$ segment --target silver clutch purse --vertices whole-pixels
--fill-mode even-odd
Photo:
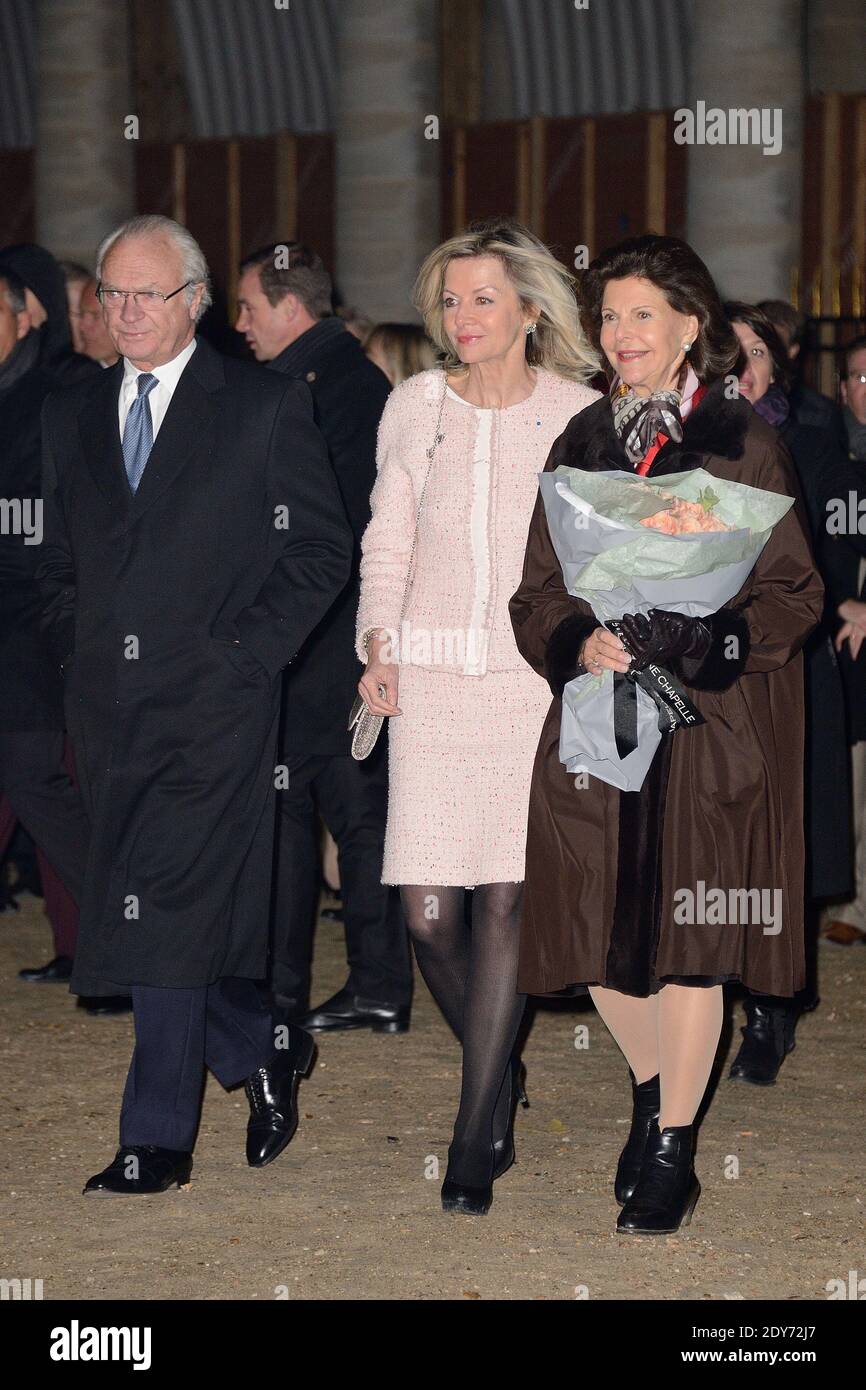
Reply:
[[[374,714],[368,711],[362,696],[358,694],[351,708],[348,727],[349,731],[354,730],[351,746],[351,756],[357,760],[363,760],[373,751],[386,716]],[[378,689],[381,699],[386,696],[386,688],[380,683]]]

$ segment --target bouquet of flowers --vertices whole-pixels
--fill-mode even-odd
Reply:
[[[540,475],[540,486],[551,537],[568,591],[588,603],[600,623],[618,619],[627,613],[647,614],[652,607],[705,618],[722,607],[741,589],[775,526],[793,505],[793,498],[714,477],[700,468],[654,481],[623,471],[593,472],[563,467]],[[682,729],[705,722],[669,671],[654,666],[622,677],[608,670],[575,678],[564,689],[559,755],[569,772],[585,771],[624,791],[640,789],[664,730]],[[637,707],[636,746],[623,756],[618,750],[614,718],[614,685],[633,684]]]

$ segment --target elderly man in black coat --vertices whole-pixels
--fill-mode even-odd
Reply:
[[[379,1032],[400,1033],[409,1027],[411,972],[407,933],[397,892],[381,882],[387,803],[387,739],[385,730],[374,752],[362,763],[351,758],[347,716],[357,692],[358,666],[353,643],[359,592],[360,541],[370,517],[370,495],[375,481],[377,427],[390,389],[386,376],[368,359],[357,339],[332,312],[332,282],[317,253],[298,243],[283,243],[254,252],[241,266],[238,325],[258,359],[274,371],[306,382],[313,396],[315,419],[323,434],[355,540],[350,581],[286,674],[281,749],[289,785],[280,793],[272,964],[272,977],[276,998],[304,1027],[321,1030],[367,1027]],[[344,986],[331,998],[308,1013],[311,952],[320,884],[317,810],[331,831],[338,849],[349,976]]]
[[[88,824],[80,797],[64,765],[63,703],[61,674],[42,626],[42,605],[36,574],[43,536],[43,513],[40,488],[40,419],[43,402],[58,382],[40,363],[40,335],[32,328],[23,283],[12,269],[0,270],[0,554],[0,787],[15,813],[76,901],[80,898],[87,854]],[[55,921],[55,957],[48,964],[19,972],[32,983],[69,979],[74,947],[74,922],[64,923],[62,937]]]
[[[281,674],[347,580],[353,539],[305,387],[222,357],[195,335],[195,323],[209,300],[207,265],[190,233],[165,217],[146,216],[127,222],[102,244],[97,268],[106,323],[122,360],[97,378],[49,399],[43,416],[45,535],[41,576],[66,675],[67,718],[93,828],[72,989],[88,994],[131,990],[137,1039],[122,1104],[119,1151],[110,1166],[90,1179],[84,1191],[152,1192],[188,1182],[205,1064],[226,1088],[244,1082],[250,1106],[246,1160],[255,1167],[270,1162],[287,1145],[297,1125],[296,1085],[313,1061],[313,1038],[296,1027],[276,1026],[255,985],[265,973]]]

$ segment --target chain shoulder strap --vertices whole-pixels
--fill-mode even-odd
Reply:
[[[447,391],[447,376],[443,367],[442,372],[442,390],[440,396],[436,425],[433,442],[426,452],[428,462],[416,512],[416,516],[409,561],[401,604],[400,620],[398,626],[402,626],[407,600],[413,577],[413,569],[416,551],[419,526],[428,483],[436,450],[444,437],[441,431],[441,423]]]

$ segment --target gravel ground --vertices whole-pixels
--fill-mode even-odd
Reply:
[[[517,1113],[518,1164],[496,1185],[494,1205],[486,1219],[445,1215],[437,1199],[459,1087],[459,1051],[421,982],[418,986],[411,1033],[395,1037],[358,1033],[319,1037],[318,1063],[301,1089],[301,1126],[289,1149],[269,1168],[253,1172],[243,1159],[246,1101],[208,1081],[191,1187],[149,1199],[82,1199],[83,1182],[115,1153],[119,1098],[133,1040],[130,1018],[89,1018],[62,987],[19,984],[16,970],[49,958],[50,936],[39,899],[23,897],[20,911],[0,917],[0,1039],[4,1152],[2,1277],[42,1278],[45,1299],[607,1299],[826,1299],[828,1280],[866,1276],[862,1184],[866,949],[821,947],[821,1007],[800,1021],[797,1046],[771,1089],[725,1080],[743,1019],[740,1003],[732,1004],[719,1056],[721,1078],[701,1128],[696,1165],[704,1190],[690,1228],[675,1237],[617,1237],[611,1175],[630,1120],[630,1088],[622,1057],[591,1007],[582,1001],[538,1007],[525,1051],[531,1109]],[[323,998],[343,983],[345,967],[340,926],[320,924],[314,999]]]

